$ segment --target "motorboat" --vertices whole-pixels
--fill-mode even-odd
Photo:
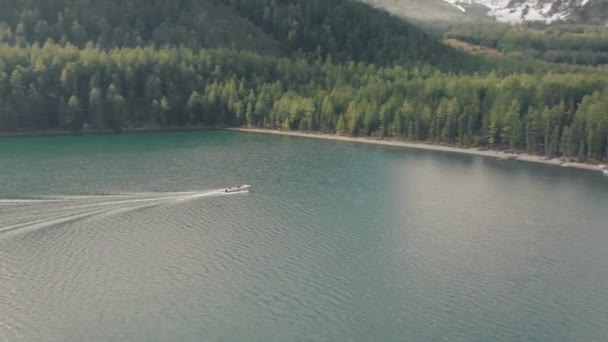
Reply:
[[[223,191],[226,193],[243,192],[247,192],[250,190],[251,186],[249,185],[243,184],[245,185],[241,185],[234,187],[227,188]]]

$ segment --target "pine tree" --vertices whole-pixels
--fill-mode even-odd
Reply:
[[[518,100],[514,99],[511,103],[508,110],[505,115],[504,125],[503,129],[505,141],[511,149],[518,149],[521,145],[523,137],[523,130],[521,126],[520,115],[520,104]]]
[[[321,124],[320,129],[324,132],[329,132],[333,130],[332,124],[332,120],[335,114],[335,108],[331,100],[328,96],[325,96],[321,108]]]
[[[102,129],[104,126],[104,102],[103,95],[101,91],[98,87],[95,87],[90,90],[88,104],[89,102],[88,122],[96,129]]]
[[[68,128],[68,119],[69,113],[68,115],[67,105],[64,98],[60,97],[58,101],[57,120],[57,127],[61,129],[64,129]]]
[[[344,135],[348,134],[348,129],[345,122],[344,115],[340,114],[338,120],[336,124],[336,133],[340,135]]]
[[[398,113],[398,114],[394,116],[393,122],[391,124],[390,130],[392,138],[393,137],[400,137],[402,134],[402,126],[401,113]]]
[[[75,131],[82,129],[83,123],[83,119],[82,110],[80,104],[80,102],[76,96],[72,95],[68,101],[66,109],[66,118],[67,124],[70,129]]]
[[[106,125],[111,128],[115,130],[122,130],[124,124],[124,120],[126,116],[126,102],[124,98],[118,91],[118,86],[117,88],[113,82],[108,88],[105,101],[107,105],[106,121]]]
[[[190,124],[194,124],[199,123],[203,121],[203,99],[201,95],[197,91],[193,91],[190,96],[187,102],[187,107],[189,115],[188,120]]]
[[[347,111],[345,117],[348,134],[356,136],[359,130],[359,118],[360,114],[357,108],[357,104],[352,100],[348,105]]]

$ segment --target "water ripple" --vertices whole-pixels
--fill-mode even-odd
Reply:
[[[94,152],[108,141],[93,137],[80,139],[77,148],[51,154],[54,162],[42,172],[35,167],[41,162],[24,155],[0,166],[5,200],[0,200],[0,341],[150,340],[297,341],[405,341],[602,341],[608,333],[608,263],[605,184],[591,178],[530,167],[500,169],[477,159],[327,142],[209,133],[183,136],[188,146],[141,137],[124,146],[109,153]],[[190,191],[194,188],[217,189],[224,185],[251,181],[255,185],[250,195],[227,195],[216,190]],[[83,169],[64,167],[76,163],[87,166]],[[90,138],[100,145],[86,146]]]

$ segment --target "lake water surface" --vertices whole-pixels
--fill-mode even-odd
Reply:
[[[419,151],[290,137],[213,131],[140,135],[0,139],[0,341],[508,341],[606,341],[608,334],[608,179],[597,173],[444,153]],[[252,193],[226,195],[217,190],[240,183],[253,184]]]

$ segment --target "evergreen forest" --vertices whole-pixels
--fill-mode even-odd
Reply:
[[[432,143],[522,151],[549,156],[561,156],[588,161],[608,160],[608,70],[603,59],[608,39],[603,27],[587,28],[585,41],[566,38],[580,31],[555,34],[545,27],[538,44],[532,40],[531,46],[558,46],[565,51],[582,51],[579,44],[588,44],[596,55],[563,61],[540,55],[489,58],[470,55],[441,43],[439,38],[385,12],[352,0],[4,0],[0,6],[0,132],[75,131],[140,129],[153,128],[247,126],[423,141]],[[522,46],[516,33],[500,34],[502,27],[482,34],[455,28],[449,34],[460,39],[495,47]]]

